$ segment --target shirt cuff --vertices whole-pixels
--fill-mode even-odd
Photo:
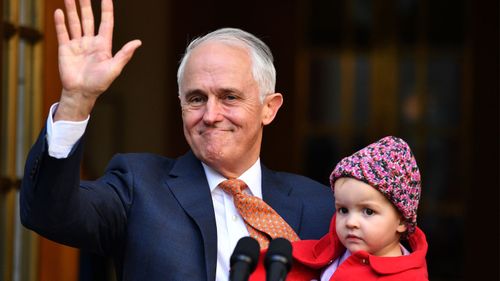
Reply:
[[[61,120],[54,122],[52,117],[57,109],[58,103],[56,103],[51,106],[46,126],[47,128],[47,133],[46,138],[48,146],[48,154],[52,157],[60,159],[68,157],[74,146],[83,135],[89,120],[90,114],[84,121],[69,121]]]

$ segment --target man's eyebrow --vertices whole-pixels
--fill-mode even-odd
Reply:
[[[242,95],[243,92],[237,88],[231,87],[223,87],[225,88],[221,88],[217,89],[216,94],[218,95],[229,94],[233,94]],[[195,95],[207,95],[207,94],[204,90],[200,89],[190,89],[181,94],[186,97],[187,97]]]
[[[240,89],[229,87],[225,88],[222,88],[218,90],[218,92],[223,94],[227,94],[231,93],[240,94],[243,92],[239,90]]]
[[[206,93],[200,89],[191,89],[193,90],[189,90],[183,93],[184,96],[189,97],[187,96],[198,95],[203,95]]]

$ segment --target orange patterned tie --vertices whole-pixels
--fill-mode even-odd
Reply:
[[[238,179],[228,179],[219,184],[219,187],[233,196],[234,203],[237,209],[244,220],[251,237],[255,238],[259,242],[261,249],[267,248],[271,237],[273,239],[278,237],[285,238],[292,242],[300,239],[299,238],[292,228],[285,221],[279,214],[261,199],[259,198],[242,192],[242,190],[248,187],[244,182]]]

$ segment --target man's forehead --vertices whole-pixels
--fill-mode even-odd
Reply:
[[[242,42],[234,40],[224,39],[213,39],[202,42],[191,50],[191,53],[204,49],[217,48],[223,48],[236,49],[241,51],[244,52],[249,55],[250,54],[249,47]]]
[[[196,69],[211,70],[218,67],[231,67],[239,69],[245,68],[250,70],[251,66],[251,58],[249,53],[246,49],[239,46],[234,46],[225,44],[218,42],[208,42],[196,47],[190,54],[186,63],[186,71]]]
[[[182,86],[188,86],[185,84],[213,82],[228,84],[223,87],[232,87],[231,81],[238,83],[238,80],[247,80],[253,78],[252,67],[250,58],[244,49],[229,47],[222,45],[208,45],[206,46],[200,46],[190,54],[186,64],[184,74],[181,81]]]

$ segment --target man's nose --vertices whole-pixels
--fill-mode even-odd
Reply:
[[[223,114],[222,107],[219,101],[215,98],[209,98],[207,102],[205,107],[205,111],[203,116],[203,120],[205,123],[210,125],[215,123],[221,121],[223,117]]]

